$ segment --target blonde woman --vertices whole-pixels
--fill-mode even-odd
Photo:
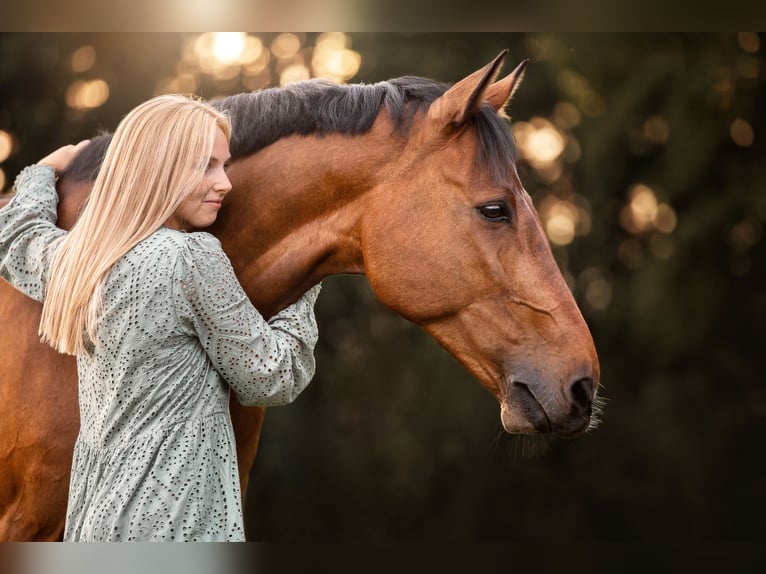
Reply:
[[[39,334],[59,352],[77,355],[81,427],[74,452],[64,539],[70,541],[244,540],[235,442],[228,409],[230,388],[244,404],[273,405],[290,403],[312,378],[317,330],[313,309],[320,287],[311,288],[300,300],[266,322],[250,304],[217,240],[210,233],[185,231],[212,225],[231,185],[225,171],[229,155],[230,124],[226,117],[201,101],[181,96],[159,96],[133,109],[117,127],[88,202],[75,226],[67,233],[55,226],[57,199],[54,178],[88,142],[60,149],[21,172],[15,182],[16,196],[0,213],[0,275],[21,291],[44,304]]]

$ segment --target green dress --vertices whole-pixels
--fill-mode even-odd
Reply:
[[[242,541],[244,534],[235,440],[228,407],[230,389],[243,404],[269,406],[291,403],[312,379],[315,367],[313,352],[318,336],[313,308],[321,286],[315,286],[295,303],[266,322],[246,297],[218,240],[205,232],[186,233],[162,227],[117,261],[104,286],[103,311],[97,335],[98,344],[77,356],[81,426],[74,450],[64,539],[98,541]],[[15,179],[16,196],[0,213],[0,275],[31,298],[44,301],[53,242],[66,233],[55,226],[57,201],[53,169],[43,166],[29,166]]]

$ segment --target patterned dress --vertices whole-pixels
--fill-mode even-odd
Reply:
[[[97,335],[98,344],[77,356],[81,426],[74,451],[64,539],[91,541],[242,541],[244,534],[235,440],[228,408],[230,388],[243,404],[268,406],[291,403],[315,374],[313,351],[318,337],[313,308],[321,286],[315,286],[294,304],[267,321],[250,304],[216,238],[204,232],[186,233],[163,227],[128,252],[114,266],[104,287],[103,313]],[[57,199],[53,169],[45,166],[30,166],[20,173],[15,183],[16,196],[0,213],[0,276],[36,301],[44,301],[53,241],[67,233],[55,227]]]

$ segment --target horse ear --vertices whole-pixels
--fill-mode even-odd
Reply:
[[[502,80],[495,82],[487,88],[484,95],[484,99],[490,103],[498,112],[501,116],[505,117],[504,107],[509,103],[522,81],[526,67],[529,61],[527,58],[519,64],[511,73]]]
[[[428,113],[429,117],[440,122],[444,125],[460,126],[477,111],[480,105],[484,100],[484,93],[494,80],[499,70],[500,64],[509,51],[505,49],[488,64],[458,82],[432,103]]]

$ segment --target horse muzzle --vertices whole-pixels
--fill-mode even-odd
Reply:
[[[575,437],[585,432],[590,427],[597,384],[589,377],[577,378],[562,389],[563,392],[554,392],[538,382],[514,380],[508,384],[507,391],[501,403],[501,421],[506,432],[521,434],[554,434],[561,437]]]

